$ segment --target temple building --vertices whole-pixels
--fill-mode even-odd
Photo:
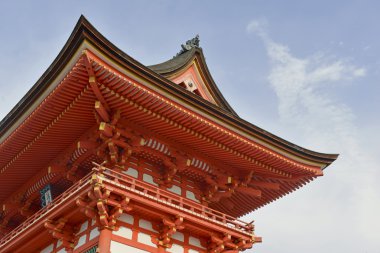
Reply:
[[[175,57],[163,63],[151,66],[143,65],[113,45],[82,16],[56,59],[31,89],[0,123],[0,253],[100,252],[104,253],[129,252],[134,253],[153,252],[192,253],[237,253],[253,247],[262,240],[255,235],[253,222],[239,220],[239,218],[299,188],[323,174],[323,169],[336,159],[337,155],[320,153],[302,148],[270,133],[240,118],[223,97],[208,70],[198,36],[186,42]]]

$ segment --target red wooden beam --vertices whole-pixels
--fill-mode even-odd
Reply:
[[[98,84],[96,80],[96,76],[94,71],[93,70],[90,59],[88,58],[87,51],[84,51],[83,56],[84,63],[89,76],[89,83],[92,90],[97,99],[101,102],[107,111],[110,111],[110,109],[103,95],[98,86]]]
[[[52,165],[47,168],[47,172],[48,174],[55,173],[61,173],[65,171],[65,168],[55,165]]]
[[[113,127],[109,124],[105,122],[101,122],[99,126],[99,130],[107,137],[112,137],[113,135]]]
[[[88,56],[88,54],[87,50],[84,50],[83,52],[83,56],[84,64],[86,68],[87,72],[89,76],[95,76],[95,74],[92,67],[90,60]]]
[[[94,141],[78,141],[77,143],[77,147],[78,149],[81,148],[89,150],[93,150],[99,146],[99,144]]]
[[[249,186],[253,187],[257,187],[266,189],[275,190],[280,190],[280,184],[278,183],[267,182],[254,180],[251,180],[249,184]]]
[[[235,189],[235,190],[241,193],[246,194],[253,197],[260,197],[262,196],[262,192],[259,190],[253,189],[248,187],[240,186],[236,188]]]
[[[4,212],[8,212],[12,210],[17,209],[21,207],[21,204],[19,203],[6,203],[2,205],[2,211]]]
[[[106,109],[103,104],[99,101],[97,101],[99,100],[95,101],[95,105],[94,107],[96,111],[102,119],[102,120],[106,122],[110,122],[110,117]]]

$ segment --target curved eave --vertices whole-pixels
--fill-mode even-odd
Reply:
[[[89,42],[114,61],[121,66],[126,68],[133,72],[137,75],[156,84],[159,88],[173,96],[178,98],[188,103],[193,107],[210,115],[229,125],[234,127],[248,135],[259,139],[266,143],[273,145],[287,153],[288,152],[294,155],[308,160],[314,162],[321,163],[327,166],[336,159],[338,155],[334,154],[325,154],[316,152],[302,148],[281,138],[269,133],[262,129],[240,118],[232,110],[228,112],[224,109],[207,101],[200,97],[185,90],[181,87],[167,79],[162,75],[143,65],[126,54],[110,42],[101,34],[86,20],[84,16],[81,16],[71,35],[63,48],[51,65],[45,72],[37,82],[30,90],[0,123],[0,139],[4,140],[4,136],[14,125],[19,118],[26,113],[36,99],[40,97],[49,86],[49,85],[61,72],[85,40]],[[201,50],[198,49],[188,53],[193,55],[188,59],[192,59],[197,56],[200,61],[201,66],[210,78],[216,91],[220,93],[210,75]]]
[[[208,69],[203,52],[201,48],[192,48],[192,49],[169,60],[155,65],[148,66],[149,69],[166,77],[169,77],[179,72],[185,68],[196,58],[200,64],[201,67],[204,72],[208,82],[209,86],[216,95],[218,101],[222,106],[233,114],[233,122],[247,130],[248,132],[255,133],[255,136],[258,136],[270,141],[273,145],[279,145],[286,150],[292,153],[314,161],[323,163],[327,166],[337,159],[338,154],[331,154],[321,153],[306,149],[287,141],[256,126],[251,123],[246,121],[238,116],[236,112],[232,108],[225,99],[218,88],[211,75]]]
[[[44,93],[48,86],[58,75],[66,65],[71,58],[71,57],[84,39],[83,27],[83,23],[88,21],[82,15],[74,28],[74,30],[63,48],[53,62],[49,67],[32,87],[23,97],[12,109],[0,122],[0,139],[9,129],[28,109],[39,96]]]
[[[323,163],[324,165],[323,169],[328,166],[338,158],[339,154],[334,154],[322,153],[310,150],[299,146],[283,139],[273,134],[268,132],[261,128],[255,125],[240,118],[236,118],[235,121],[239,126],[250,131],[251,133],[260,138],[260,137],[268,142],[289,152],[296,156],[298,156],[314,162]]]

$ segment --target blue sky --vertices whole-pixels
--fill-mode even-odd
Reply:
[[[157,63],[169,59],[180,50],[180,45],[195,35],[200,34],[201,43],[210,71],[225,97],[241,117],[273,133],[304,147],[323,152],[341,153],[339,160],[325,171],[325,175],[302,189],[245,217],[247,221],[255,218],[257,235],[263,236],[264,242],[248,252],[283,253],[292,252],[332,252],[337,253],[378,252],[380,219],[377,213],[380,208],[380,188],[376,180],[380,176],[378,147],[380,127],[380,87],[380,39],[377,26],[380,22],[380,4],[376,1],[108,1],[22,1],[1,1],[0,6],[0,118],[4,117],[44,72],[66,42],[80,15],[84,14],[99,31],[130,56],[147,65]]]

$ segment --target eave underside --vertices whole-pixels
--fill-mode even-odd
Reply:
[[[223,170],[231,171],[231,174],[244,176],[250,172],[254,172],[254,179],[270,183],[275,183],[280,185],[279,189],[261,189],[263,195],[259,198],[253,197],[237,192],[230,199],[233,205],[233,209],[229,209],[221,202],[210,205],[214,208],[234,216],[240,216],[258,208],[294,190],[312,180],[321,173],[320,168],[296,162],[245,138],[222,127],[151,90],[135,80],[120,73],[93,55],[91,63],[98,81],[100,91],[106,102],[113,110],[120,110],[122,118],[134,129],[140,129],[145,136],[157,136],[166,143],[178,149],[191,153],[217,167],[223,164]],[[2,190],[0,194],[0,202],[5,201],[8,196],[42,168],[49,166],[49,162],[74,143],[87,130],[95,126],[94,111],[95,96],[88,86],[89,77],[81,57],[67,76],[56,88],[37,108],[0,146],[2,155],[0,161]]]

